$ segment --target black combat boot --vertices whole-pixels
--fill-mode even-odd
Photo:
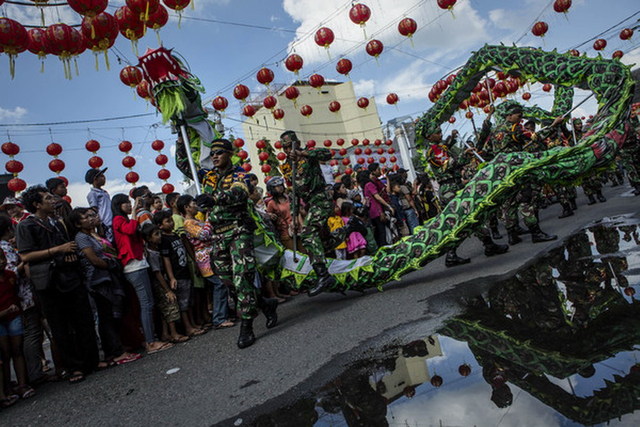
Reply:
[[[321,293],[326,289],[331,288],[335,286],[336,282],[335,278],[328,273],[328,270],[325,264],[315,264],[313,268],[318,278],[316,285],[308,291],[309,298],[315,296]]]
[[[259,307],[262,311],[266,318],[266,327],[269,329],[274,327],[277,325],[278,317],[277,313],[278,301],[276,298],[269,298],[259,297]]]
[[[574,211],[578,209],[577,206],[576,200],[577,199],[574,198],[570,199],[570,206],[573,211],[574,209]]]
[[[242,349],[250,346],[254,343],[256,339],[253,330],[253,319],[242,319],[241,321],[240,332],[237,343],[238,348]]]
[[[598,201],[602,203],[607,201],[607,200],[604,196],[601,191],[599,191],[596,193],[596,197]]]
[[[563,210],[561,214],[558,218],[565,218],[574,215],[574,213],[569,203],[564,203],[562,204]]]
[[[518,235],[528,234],[531,232],[527,229],[523,228],[518,224],[513,230]]]
[[[497,226],[493,226],[492,228],[491,226],[491,235],[493,239],[500,239],[504,236],[501,235]]]
[[[511,229],[513,230],[508,230],[508,244],[511,245],[515,245],[521,242],[522,242],[522,238],[520,238],[517,229]]]
[[[447,252],[445,260],[445,266],[448,267],[452,267],[469,263],[470,262],[470,258],[463,258],[458,256],[456,252],[456,248]]]
[[[589,194],[591,195],[588,195],[588,205],[592,205],[596,203],[597,203],[593,194]]]
[[[484,246],[484,254],[488,257],[496,255],[502,254],[508,251],[509,246],[505,244],[496,244],[488,235],[481,240]]]
[[[556,235],[549,235],[543,232],[540,228],[538,224],[528,227],[531,231],[532,243],[544,242],[558,239]]]

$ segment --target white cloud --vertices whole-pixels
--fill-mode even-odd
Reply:
[[[637,69],[640,65],[640,47],[639,47],[627,53],[625,53],[621,60],[624,64],[629,65],[633,65],[632,69]]]
[[[13,110],[0,107],[0,120],[7,120],[14,121],[19,120],[26,115],[28,111],[24,107],[16,106]]]
[[[397,23],[407,15],[420,23],[428,23],[419,27],[413,38],[414,48],[418,50],[428,49],[441,51],[443,56],[455,51],[456,56],[467,48],[489,40],[486,30],[486,20],[479,15],[470,2],[460,2],[454,9],[454,14],[442,10],[433,2],[414,8],[417,0],[397,0],[393,2],[377,2],[367,3],[371,10],[371,18],[366,24],[365,29],[367,36],[381,40],[387,50],[404,39],[397,31]],[[364,34],[362,28],[350,21],[348,16],[349,6],[341,0],[327,0],[320,2],[313,0],[284,0],[283,8],[294,21],[299,23],[295,40],[290,43],[290,49],[295,46],[295,51],[304,58],[306,64],[310,64],[327,61],[327,55],[323,48],[316,46],[313,35],[319,26],[326,26],[332,29],[336,38],[330,48],[330,53],[333,58],[343,55],[355,47],[349,56],[364,55]],[[326,11],[336,11],[330,14]]]
[[[376,95],[376,81],[369,79],[361,79],[353,83],[354,89],[355,94],[357,98],[363,96],[370,97]]]

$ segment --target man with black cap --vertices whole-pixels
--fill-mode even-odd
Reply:
[[[509,245],[515,245],[523,240],[518,236],[523,232],[518,225],[518,212],[522,215],[524,222],[531,234],[533,243],[549,241],[557,239],[557,235],[548,235],[540,229],[536,206],[533,202],[533,191],[530,185],[525,185],[519,193],[504,203],[503,208],[503,214],[509,238]],[[533,142],[529,133],[524,130],[520,123],[523,117],[523,107],[516,102],[508,100],[509,104],[506,108],[506,114],[503,122],[498,125],[490,137],[497,152],[503,154],[525,151],[525,148]],[[544,140],[554,131],[556,126],[565,119],[561,116],[555,119],[549,126],[539,132],[535,137],[539,140]]]
[[[70,203],[63,197],[67,195],[67,189],[66,182],[62,179],[58,177],[48,179],[45,183],[45,185],[50,193],[54,196],[54,216],[60,219],[65,220],[72,210]]]
[[[87,200],[90,207],[94,208],[97,212],[101,221],[102,227],[106,237],[112,241],[113,239],[112,225],[113,215],[111,208],[111,201],[109,193],[102,188],[106,182],[105,172],[108,168],[101,169],[97,168],[92,168],[87,171],[85,175],[85,181],[92,186],[87,196]]]
[[[430,123],[423,132],[429,146],[427,153],[427,158],[440,188],[440,200],[443,205],[448,204],[456,195],[457,191],[463,187],[461,173],[465,162],[462,159],[462,153],[456,151],[455,145],[457,132],[451,135],[446,141],[442,141],[442,132],[440,126],[434,123]],[[485,256],[492,256],[507,253],[508,245],[497,244],[492,240],[489,228],[483,227],[474,234],[483,242]],[[471,259],[459,257],[455,248],[448,251],[445,257],[445,267],[452,267],[469,263]]]
[[[256,274],[256,262],[253,243],[255,223],[249,212],[249,204],[250,184],[243,168],[234,166],[231,161],[233,150],[232,142],[225,139],[215,139],[211,145],[210,157],[214,170],[201,169],[199,173],[204,193],[195,199],[199,207],[209,210],[209,219],[214,237],[214,243],[211,255],[212,266],[221,279],[234,284],[237,296],[238,311],[241,317],[241,328],[237,344],[240,349],[252,345],[255,341],[253,330],[253,320],[258,314],[258,308],[261,308],[267,319],[266,326],[271,328],[277,325],[277,300],[260,298],[254,285]]]
[[[366,230],[360,221],[353,217],[346,226],[329,233],[327,222],[333,211],[333,203],[326,190],[326,183],[323,177],[320,162],[330,160],[331,156],[330,150],[325,148],[301,149],[300,142],[295,132],[288,129],[280,137],[287,160],[285,171],[285,177],[291,181],[294,164],[296,168],[295,181],[295,196],[306,204],[306,214],[302,225],[301,242],[307,251],[311,265],[318,278],[316,285],[308,291],[308,296],[315,296],[326,290],[333,288],[336,284],[336,280],[329,273],[326,263],[324,243],[320,236],[326,236],[324,242],[334,250],[353,231],[358,231],[365,235]],[[295,203],[299,206],[297,199]]]

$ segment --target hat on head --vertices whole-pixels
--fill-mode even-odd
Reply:
[[[518,114],[523,112],[523,106],[516,102],[512,102],[506,107],[505,111],[506,115]]]
[[[107,167],[101,169],[96,168],[92,168],[87,171],[85,175],[85,181],[90,184],[93,184],[94,180],[99,176],[104,174],[104,172],[109,168]]]
[[[49,191],[52,191],[60,185],[66,183],[61,179],[57,177],[54,177],[49,179],[45,182],[45,185]]]
[[[14,197],[8,196],[10,197],[6,197],[0,206],[0,211],[3,211],[7,209],[7,207],[12,206],[19,206],[20,208],[24,208],[23,204],[16,198]]]
[[[214,140],[213,140],[210,148],[212,153],[213,152],[219,150],[223,150],[231,152],[233,149],[232,143],[229,140],[225,139],[216,139]]]

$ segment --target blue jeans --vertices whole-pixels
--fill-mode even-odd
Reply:
[[[407,223],[410,233],[413,234],[414,229],[419,226],[419,222],[418,217],[416,212],[413,208],[409,208],[404,211],[407,221]]]
[[[129,273],[125,273],[125,277],[133,286],[139,301],[140,307],[140,313],[144,336],[146,343],[151,343],[155,341],[153,317],[153,311],[154,303],[151,284],[148,273],[146,268]]]
[[[228,289],[220,279],[218,276],[210,276],[205,279],[213,286],[213,302],[212,300],[213,309],[212,322],[214,326],[218,326],[228,320]]]

